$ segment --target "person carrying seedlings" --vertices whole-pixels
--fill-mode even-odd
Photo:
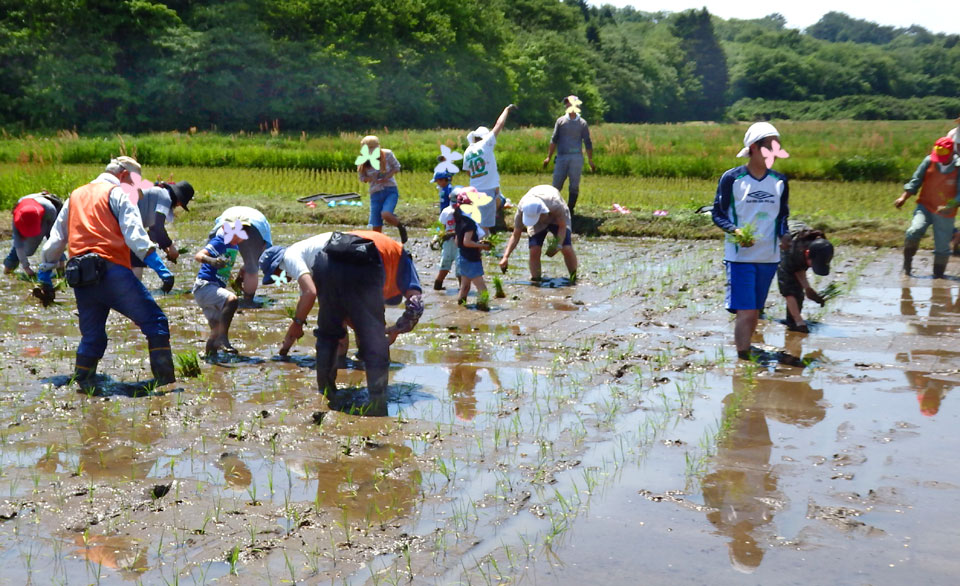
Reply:
[[[39,247],[43,239],[48,237],[59,212],[63,205],[61,200],[56,196],[45,191],[22,197],[14,207],[12,224],[13,244],[10,252],[3,262],[5,275],[12,273],[19,265],[30,278],[36,275],[30,263],[29,258]]]
[[[239,254],[244,262],[234,282],[242,283],[243,298],[239,303],[239,308],[257,308],[261,305],[255,301],[255,294],[259,283],[258,274],[258,264],[260,256],[264,250],[272,245],[271,227],[266,217],[257,209],[245,206],[234,206],[225,210],[215,221],[215,225],[208,238],[212,238],[225,223],[234,224],[238,220],[247,236],[238,246]]]
[[[434,178],[440,193],[440,201],[441,211],[439,217],[439,222],[442,227],[443,233],[440,237],[441,241],[441,255],[440,268],[434,283],[434,290],[443,290],[443,281],[449,273],[458,257],[457,245],[455,239],[456,234],[455,230],[456,224],[454,216],[455,209],[451,204],[451,196],[455,197],[462,187],[450,185],[450,174],[446,173],[444,178],[440,172]],[[458,267],[457,276],[461,272]]]
[[[368,226],[373,231],[382,232],[384,222],[397,228],[403,244],[408,239],[406,228],[394,213],[399,199],[398,185],[394,177],[402,168],[393,151],[380,147],[378,136],[368,135],[361,140],[361,155],[358,159],[358,177],[361,182],[369,183],[370,211]]]
[[[227,286],[235,260],[238,254],[238,246],[247,236],[246,231],[237,225],[226,224],[226,229],[222,227],[209,239],[208,243],[195,254],[195,260],[201,264],[192,291],[194,299],[203,312],[208,322],[211,331],[205,346],[206,356],[212,356],[221,350],[235,355],[238,351],[229,343],[229,329],[238,307],[238,298]]]
[[[588,124],[580,115],[580,107],[581,102],[577,96],[571,95],[562,99],[566,113],[557,119],[549,145],[548,155],[543,162],[543,169],[547,168],[555,152],[557,156],[554,162],[554,167],[552,184],[558,191],[562,189],[565,181],[569,178],[568,205],[572,216],[579,196],[579,186],[584,163],[582,149],[585,148],[590,168],[595,172],[596,168],[593,161],[592,146]]]
[[[478,225],[486,231],[493,229],[496,223],[497,210],[503,206],[505,199],[500,190],[500,180],[494,150],[498,135],[505,125],[510,111],[516,109],[516,105],[510,104],[500,114],[492,129],[482,126],[467,134],[468,146],[463,154],[464,166],[470,175],[470,186],[490,197],[491,201],[479,207],[482,217]]]
[[[541,258],[544,242],[548,233],[553,234],[559,245],[571,280],[575,280],[578,266],[578,260],[572,245],[571,211],[562,198],[558,189],[551,185],[540,185],[532,188],[519,200],[514,220],[514,228],[499,264],[502,271],[507,271],[509,257],[517,246],[524,230],[528,236],[530,278],[535,281],[541,280]],[[552,255],[548,249],[548,255]]]
[[[788,201],[789,192],[787,177],[771,169],[775,158],[788,156],[780,147],[779,132],[772,124],[765,122],[752,124],[745,133],[744,146],[737,157],[749,157],[748,163],[726,171],[719,180],[712,213],[713,222],[726,233],[724,253],[727,280],[726,309],[735,315],[734,339],[739,358],[749,360],[757,356],[751,352],[751,339],[755,331],[780,259],[780,239],[787,233]]]
[[[179,251],[166,231],[166,224],[174,222],[173,210],[178,206],[189,212],[187,205],[194,195],[194,189],[190,183],[185,181],[180,181],[174,184],[163,182],[156,183],[153,187],[143,190],[137,204],[145,228],[149,236],[166,254],[168,260],[175,263],[179,255]],[[131,258],[132,269],[138,278],[142,278],[144,264],[132,253]]]
[[[111,309],[133,320],[147,338],[151,370],[156,384],[166,384],[175,381],[174,365],[170,345],[168,320],[152,296],[131,270],[130,257],[131,250],[158,274],[163,284],[162,291],[169,292],[174,284],[174,277],[164,264],[146,233],[137,206],[130,201],[127,191],[134,189],[132,174],[140,175],[140,165],[128,157],[122,163],[119,186],[103,176],[74,190],[63,206],[42,251],[39,278],[45,302],[53,301],[52,270],[66,249],[67,254],[66,281],[73,287],[76,300],[81,338],[76,354],[75,380],[85,389],[93,388],[97,364],[104,354],[108,340],[105,325]]]
[[[904,191],[893,203],[898,210],[913,195],[919,193],[918,201],[910,225],[905,233],[903,271],[909,276],[912,271],[912,261],[919,248],[920,241],[929,227],[933,226],[934,243],[933,278],[943,278],[949,260],[958,200],[960,200],[960,186],[957,162],[954,156],[954,142],[952,138],[942,137],[936,141],[930,155],[924,158],[909,181],[904,186]]]
[[[467,296],[472,286],[476,288],[478,295],[487,290],[485,282],[481,251],[490,250],[492,246],[490,242],[480,241],[479,234],[483,234],[483,229],[479,227],[475,219],[468,215],[463,208],[475,204],[474,199],[480,194],[474,189],[467,188],[459,192],[454,206],[455,238],[457,247],[459,251],[458,265],[460,273],[460,289],[458,297],[458,304],[465,305]],[[478,296],[478,309],[482,305]]]
[[[826,239],[823,231],[811,229],[800,221],[789,221],[788,226],[788,233],[781,243],[782,258],[777,270],[778,288],[786,303],[786,322],[788,330],[809,333],[809,329],[801,314],[805,296],[823,306],[826,300],[812,288],[806,277],[806,270],[811,267],[816,275],[827,276],[831,270],[829,265],[834,253],[833,245]]]
[[[303,328],[315,301],[318,305],[318,327],[313,331],[316,336],[316,366],[319,391],[329,397],[336,391],[336,374],[339,354],[346,354],[346,324],[354,330],[360,357],[363,361],[372,404],[385,411],[390,347],[399,334],[411,331],[423,314],[422,289],[413,259],[401,244],[376,231],[359,230],[346,233],[335,232],[317,235],[286,248],[279,246],[268,248],[260,258],[260,267],[264,274],[263,284],[269,284],[280,277],[297,280],[300,290],[298,304],[279,352],[285,357],[295,342],[303,336]],[[405,298],[405,311],[392,327],[385,327],[384,306],[398,304]]]

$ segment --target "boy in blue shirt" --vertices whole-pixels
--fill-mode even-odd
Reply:
[[[238,306],[238,298],[226,285],[230,278],[231,272],[238,253],[238,245],[242,239],[241,234],[230,231],[230,243],[224,241],[225,230],[219,228],[204,247],[196,253],[195,260],[201,264],[192,292],[196,303],[201,307],[211,329],[205,348],[206,356],[212,356],[221,350],[236,355],[237,351],[229,342],[228,331]]]
[[[788,201],[788,183],[786,177],[770,168],[779,149],[779,133],[774,126],[766,122],[758,122],[749,127],[744,138],[744,148],[738,153],[737,157],[749,157],[748,163],[726,171],[720,179],[712,213],[713,222],[726,233],[724,261],[727,275],[726,309],[736,315],[734,336],[738,357],[745,360],[754,359],[750,344],[780,259],[781,239],[787,233]]]

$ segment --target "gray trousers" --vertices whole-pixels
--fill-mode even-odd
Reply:
[[[584,162],[582,154],[570,154],[568,155],[556,155],[552,184],[558,191],[562,190],[565,180],[569,177],[568,206],[572,215],[579,195],[579,188]]]

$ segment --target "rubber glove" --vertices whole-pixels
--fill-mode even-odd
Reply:
[[[40,271],[37,275],[38,280],[40,283],[48,285],[52,287],[53,286],[52,281],[52,270],[46,270],[44,271]]]
[[[174,284],[174,277],[157,253],[154,248],[144,259],[145,264],[154,271],[161,278],[162,284],[161,290],[165,293],[171,292]]]

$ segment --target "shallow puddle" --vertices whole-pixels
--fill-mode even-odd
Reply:
[[[426,312],[418,328],[393,346],[388,417],[369,417],[337,411],[316,390],[312,335],[305,335],[286,362],[276,357],[297,293],[295,284],[260,288],[265,307],[238,313],[231,336],[240,356],[201,364],[202,374],[143,396],[84,396],[68,383],[78,331],[70,291],[53,308],[41,309],[20,280],[3,279],[0,290],[10,302],[0,309],[4,362],[0,375],[0,562],[10,583],[351,583],[597,583],[702,583],[707,572],[712,583],[772,582],[823,583],[950,583],[960,568],[955,560],[960,534],[948,514],[960,505],[960,471],[951,465],[960,443],[951,395],[960,381],[960,282],[899,277],[895,252],[841,249],[830,278],[853,287],[843,297],[805,310],[816,324],[809,335],[786,332],[775,288],[755,342],[775,358],[754,366],[732,360],[732,322],[724,310],[719,248],[709,243],[602,239],[579,242],[578,285],[568,286],[560,258],[544,261],[549,286],[531,286],[520,257],[504,279],[507,296],[486,313],[457,306],[452,279],[447,290],[425,292]],[[131,323],[116,315],[109,321],[110,347],[100,369],[116,390],[149,377],[143,338]],[[171,322],[174,350],[201,349],[207,327],[187,291],[197,269],[187,253],[176,267],[178,294],[159,298]],[[431,283],[439,259],[422,235],[411,244],[424,283]],[[193,251],[201,246],[205,225],[177,222],[177,243]],[[337,380],[345,389],[364,386],[362,365],[353,361]],[[277,241],[288,244],[307,234],[304,226],[276,226]],[[387,309],[389,323],[401,310]]]

